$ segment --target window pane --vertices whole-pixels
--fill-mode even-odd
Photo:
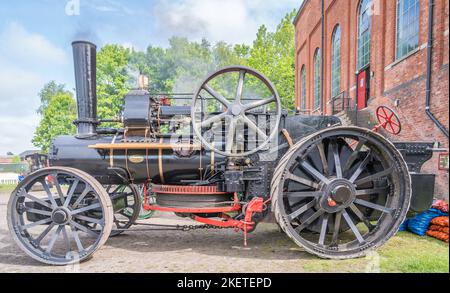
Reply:
[[[332,65],[331,71],[332,75],[331,96],[333,98],[340,94],[341,80],[341,31],[339,26],[337,26],[333,34],[332,43],[332,62],[331,67]]]
[[[370,62],[370,42],[371,12],[370,10],[372,5],[372,0],[362,0],[360,4],[358,20],[359,23],[358,28],[358,58],[357,62],[358,66],[358,70],[359,70],[367,66]]]
[[[321,77],[320,79],[321,70],[320,49],[317,49],[315,54],[314,57],[314,110],[316,110],[320,107],[321,91]]]
[[[301,107],[304,111],[306,108],[306,71],[304,66],[303,65],[301,72]]]
[[[419,44],[419,28],[420,4],[419,0],[397,0],[397,51],[396,56],[398,60],[417,48]]]

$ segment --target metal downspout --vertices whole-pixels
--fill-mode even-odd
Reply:
[[[428,34],[427,55],[427,69],[426,92],[426,104],[425,111],[427,115],[434,123],[443,133],[449,139],[449,131],[445,127],[434,115],[431,111],[430,107],[431,103],[431,97],[432,75],[432,64],[433,42],[433,34],[434,12],[434,0],[429,0]]]

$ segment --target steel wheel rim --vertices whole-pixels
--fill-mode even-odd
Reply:
[[[278,93],[273,85],[264,75],[257,71],[247,67],[239,66],[223,68],[222,69],[208,76],[198,89],[192,100],[192,105],[191,114],[194,133],[201,142],[203,144],[210,150],[227,157],[244,157],[255,153],[267,147],[272,140],[277,136],[281,118],[281,102]],[[258,147],[248,151],[240,153],[234,153],[227,147],[230,134],[231,136],[235,132],[235,128],[232,129],[226,139],[225,151],[219,150],[215,145],[215,143],[211,143],[205,139],[202,133],[202,124],[206,122],[201,119],[200,124],[196,117],[196,106],[202,92],[205,91],[211,94],[214,98],[223,104],[227,104],[228,111],[226,111],[215,117],[224,116],[219,120],[225,119],[225,120],[234,115],[226,112],[234,112],[233,108],[236,106],[236,101],[240,102],[242,95],[243,85],[246,73],[255,77],[265,85],[269,89],[273,96],[269,100],[273,99],[272,103],[276,103],[276,119],[275,124],[270,133]],[[228,104],[225,98],[214,92],[214,90],[208,87],[208,83],[216,77],[233,72],[239,72],[240,75],[237,88],[238,87],[236,96],[234,97],[234,101]],[[254,124],[245,114],[248,110],[245,105],[240,105],[239,110],[240,114],[236,114],[236,119],[229,123],[235,125],[239,119],[243,119],[245,124],[250,125],[250,121]],[[215,121],[209,125],[214,125]]]
[[[56,168],[48,168],[38,171],[25,178],[13,192],[8,205],[8,223],[12,236],[21,249],[34,259],[44,263],[55,265],[65,265],[82,261],[88,258],[105,242],[110,231],[112,221],[107,210],[111,206],[98,191],[99,186],[94,181],[86,180],[85,174],[69,168],[63,170]],[[42,215],[45,219],[36,222],[30,222],[25,217],[30,215],[28,213]],[[50,175],[53,177],[54,189],[49,187],[47,181],[45,186],[41,181]],[[38,195],[31,189],[40,183],[46,195]],[[86,223],[95,220],[98,231],[90,230]],[[66,191],[64,185],[57,181],[62,179],[73,181]],[[83,192],[76,195],[76,188],[84,184]],[[92,216],[92,212],[99,212],[102,217],[98,218]],[[25,207],[30,203],[37,204],[36,208]],[[17,211],[24,204],[26,212]],[[46,225],[45,229],[37,229],[42,225]],[[68,219],[61,216],[64,211]],[[65,199],[60,199],[62,194]],[[44,241],[46,245],[42,246]]]
[[[287,231],[296,242],[311,252],[323,257],[333,257],[342,258],[355,257],[363,254],[363,251],[380,246],[395,233],[403,220],[409,207],[410,195],[409,185],[410,181],[409,174],[401,156],[395,149],[393,145],[381,138],[381,136],[356,128],[342,128],[335,131],[329,130],[317,135],[313,135],[303,141],[300,146],[285,163],[285,171],[279,183],[280,200],[278,202]],[[316,145],[334,136],[348,136],[367,140],[371,148],[377,148],[390,155],[385,158],[381,158],[384,162],[395,161],[394,158],[403,163],[392,163],[393,171],[387,170],[389,180],[396,182],[386,197],[386,209],[394,209],[390,211],[379,211],[381,215],[375,224],[369,219],[368,223],[374,226],[372,230],[366,227],[368,231],[364,233],[360,229],[361,224],[356,222],[355,219],[363,223],[361,215],[365,215],[361,210],[361,204],[366,208],[378,209],[381,207],[370,202],[358,200],[361,195],[355,196],[356,200],[350,201],[343,209],[334,211],[326,210],[322,213],[323,205],[314,201],[325,196],[317,194],[297,206],[294,212],[287,197],[292,196],[305,196],[300,194],[289,194],[285,193],[286,183],[292,181],[291,168],[295,167],[296,158],[305,154],[306,149],[316,148],[320,152]],[[336,226],[332,227],[340,216],[340,223],[346,222],[350,232],[354,234],[354,239],[346,243],[339,242],[342,233],[338,227],[337,237],[335,234]],[[305,233],[308,227],[313,224],[320,227],[316,235],[312,238],[307,237]],[[309,211],[313,213],[304,217],[303,221],[294,222],[296,214],[300,212],[300,216]],[[318,186],[315,191],[313,187],[307,192],[323,192],[328,189]],[[307,163],[300,167],[303,171],[308,173],[304,166],[310,167]],[[362,185],[361,177],[357,176],[355,181]],[[329,174],[323,177],[338,177],[337,174]],[[363,162],[356,160],[353,166]],[[383,146],[382,141],[388,144]],[[360,212],[354,210],[355,206]],[[347,173],[342,175],[347,178]],[[332,243],[337,238],[337,243]],[[338,179],[332,179],[332,183]],[[318,179],[311,175],[316,181]]]

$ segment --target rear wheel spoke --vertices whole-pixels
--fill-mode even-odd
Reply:
[[[73,183],[70,189],[64,202],[64,207],[67,207],[71,200],[76,189],[78,185],[80,180],[78,179],[76,179]]]
[[[383,212],[384,213],[392,214],[394,211],[395,210],[384,206],[383,206],[370,202],[361,199],[357,199],[353,202],[356,204]]]
[[[326,156],[323,142],[321,142],[317,144],[317,147],[319,151],[319,156],[320,156],[323,169],[324,175],[328,176],[328,170],[329,166],[328,165],[327,156]]]
[[[287,192],[286,195],[289,198],[307,198],[311,197],[318,198],[323,195],[323,192],[319,191],[307,191],[303,192]]]
[[[35,239],[35,243],[39,245],[40,243],[44,238],[53,228],[53,227],[57,226],[54,223],[50,223],[50,225],[48,225],[44,231]]]
[[[313,200],[308,203],[304,205],[298,209],[294,212],[288,215],[288,216],[291,221],[311,208],[315,206],[316,200]]]
[[[304,169],[306,171],[318,180],[326,184],[329,184],[330,182],[328,178],[327,178],[316,169],[310,164],[307,162],[303,160],[300,164]]]
[[[22,230],[24,230],[32,228],[39,225],[43,225],[51,222],[53,220],[50,217],[46,219],[45,219],[35,222],[22,226]]]
[[[348,213],[344,210],[343,210],[342,214],[345,220],[349,226],[351,230],[360,244],[364,243],[365,241],[358,229],[353,222]]]
[[[44,180],[42,180],[41,183],[47,195],[49,200],[51,203],[53,208],[56,208],[58,206],[50,189],[46,181]]]
[[[91,210],[96,209],[101,207],[101,204],[99,203],[94,203],[96,204],[92,204],[88,206],[75,210],[74,210],[70,213],[73,215],[77,215],[77,214],[85,212]]]
[[[79,230],[80,230],[94,237],[98,237],[98,234],[92,230],[74,221],[70,221],[71,226],[72,225]]]
[[[369,231],[373,229],[374,227],[370,222],[357,207],[353,204],[352,205],[351,203],[350,208],[357,217],[365,224],[368,229],[369,227]]]
[[[319,239],[319,245],[324,245],[326,233],[327,233],[327,228],[328,224],[329,214],[326,214],[322,216],[322,222]]]
[[[363,147],[367,142],[367,140],[360,139],[362,140],[359,140],[357,145],[352,153],[348,159],[346,164],[344,168],[343,169],[345,173],[353,164],[358,157],[359,153]]]
[[[337,213],[336,212],[335,219],[333,233],[331,243],[331,245],[337,245],[338,243],[338,237],[340,232],[340,228],[342,215],[342,211],[341,211]]]
[[[361,174],[365,169],[367,165],[370,161],[372,157],[372,156],[371,152],[369,152],[364,160],[363,160],[349,180],[350,182],[354,183],[355,181]]]
[[[326,212],[323,210],[318,210],[311,216],[300,225],[299,227],[295,228],[296,232],[299,233],[302,231],[318,218],[323,214]]]
[[[319,189],[319,185],[311,180],[300,177],[289,172],[288,174],[287,172],[286,178],[296,182],[315,189]]]
[[[331,144],[331,145],[333,152],[334,161],[335,165],[335,169],[337,178],[342,178],[342,174],[341,161],[340,161],[338,145],[334,143]]]
[[[393,167],[391,167],[383,171],[377,173],[360,179],[355,182],[354,181],[355,185],[361,185],[381,178],[390,175],[393,171]]]

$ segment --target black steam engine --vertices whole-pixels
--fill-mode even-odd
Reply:
[[[126,97],[121,120],[99,120],[97,116],[96,77],[96,46],[86,42],[73,42],[78,111],[77,136],[60,136],[53,141],[49,155],[50,167],[39,170],[25,178],[12,194],[8,209],[8,223],[14,239],[28,255],[44,263],[63,265],[87,259],[111,236],[124,232],[135,224],[142,210],[172,212],[183,217],[189,217],[207,227],[232,228],[249,233],[271,212],[287,235],[308,251],[324,258],[346,258],[357,257],[381,245],[397,232],[409,209],[411,198],[411,179],[406,162],[393,144],[375,132],[357,127],[342,127],[338,118],[331,116],[290,116],[282,108],[277,92],[269,80],[255,70],[243,67],[225,68],[210,75],[200,86],[187,106],[173,100],[152,95],[145,89],[132,90]],[[118,127],[101,127],[107,123],[117,123]],[[387,128],[387,122],[380,126]]]

